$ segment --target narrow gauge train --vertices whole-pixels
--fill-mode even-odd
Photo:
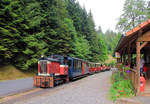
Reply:
[[[59,55],[51,55],[50,57],[40,58],[38,62],[38,72],[36,76],[34,78],[34,86],[39,87],[54,87],[56,85],[60,83],[65,83],[76,78],[82,77],[86,75],[93,74],[97,72],[99,72],[103,70],[109,70],[109,67],[106,67],[102,65],[99,63],[93,63],[86,61],[85,61],[81,59],[71,57],[67,57]]]

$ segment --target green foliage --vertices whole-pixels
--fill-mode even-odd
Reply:
[[[109,65],[109,66],[114,67],[116,66],[116,62],[114,60],[110,62]]]
[[[100,37],[101,41],[103,45],[102,51],[103,50],[105,50],[104,53],[109,54],[113,54],[117,45],[120,38],[121,37],[121,33],[117,33],[112,31],[113,30],[107,30],[104,34],[102,31],[100,26],[98,30],[97,31],[97,32]]]
[[[120,17],[118,23],[116,27],[119,31],[124,32],[126,32],[133,28],[147,19],[147,11],[146,7],[147,8],[145,4],[146,4],[146,1],[144,0],[126,0],[124,6],[123,13]]]
[[[80,38],[75,37],[75,40],[73,49],[75,53],[72,55],[70,56],[76,57],[87,60],[89,59],[90,49],[89,43],[88,42],[85,38],[84,40],[84,37],[80,37]]]
[[[87,13],[87,11],[79,5],[79,3],[74,0],[1,0],[0,3],[0,43],[0,64],[12,64],[23,70],[28,70],[31,68],[35,68],[37,62],[39,57],[43,54],[47,56],[53,54],[57,54],[69,56],[70,55],[81,58],[85,60],[94,61],[94,62],[105,61],[107,57],[107,49],[104,43],[103,37],[98,36],[95,28],[95,24],[93,20],[92,14],[91,12]]]
[[[100,58],[101,63],[102,62],[106,62],[104,61],[108,58],[108,54],[107,47],[102,36],[99,36],[99,42],[98,43],[100,44],[98,44],[100,48],[99,47],[100,51],[100,57],[99,55]]]
[[[75,38],[77,44],[75,46],[74,52],[75,51],[74,57],[75,56],[91,61],[95,62],[104,61],[107,59],[107,50],[104,43],[102,38],[99,38],[99,37],[96,31],[95,26],[93,19],[93,17],[91,11],[88,14],[85,9],[85,8],[82,9],[79,4],[79,3],[74,0],[67,0],[67,8],[70,18],[73,20],[73,24],[77,33],[77,38]],[[81,48],[81,45],[83,45],[85,46],[83,48]],[[84,45],[83,42],[84,40],[86,44]],[[79,44],[79,40],[81,40],[80,42]],[[83,50],[84,48],[85,50],[84,52]],[[80,50],[82,49],[82,51]],[[80,39],[77,39],[78,38]],[[86,54],[83,54],[84,53]]]
[[[150,1],[148,1],[147,4],[148,4],[147,9],[147,18],[150,19]]]
[[[130,97],[134,95],[133,89],[131,84],[130,80],[121,80],[123,81],[119,81],[113,84],[110,90],[110,94],[112,95],[111,98],[114,102],[117,98],[124,97]]]
[[[23,20],[20,15],[21,10],[21,6],[18,0],[2,0],[0,3],[0,8],[1,6],[0,11],[0,54],[1,60],[0,58],[0,63],[4,64],[8,64],[15,56],[20,51],[18,47],[19,41],[18,39],[21,39],[20,33],[17,28],[21,28],[19,27],[22,23],[23,25]]]
[[[130,97],[134,95],[134,91],[131,81],[128,79],[124,79],[123,75],[122,77],[121,75],[118,71],[117,73],[113,74],[111,79],[112,81],[112,85],[110,89],[110,96],[113,101],[114,101],[118,98],[123,97]]]

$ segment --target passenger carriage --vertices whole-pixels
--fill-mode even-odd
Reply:
[[[100,72],[102,68],[100,63],[96,63],[96,69],[97,67],[96,72]]]
[[[74,79],[85,75],[89,73],[87,63],[86,61],[79,59],[78,58],[68,57],[68,60],[69,64],[68,62],[69,70],[69,77],[70,79]]]

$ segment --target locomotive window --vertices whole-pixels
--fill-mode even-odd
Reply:
[[[43,73],[43,70],[41,62],[40,63],[40,73]]]
[[[46,74],[47,72],[47,61],[40,61],[40,73]]]
[[[41,64],[40,65],[40,73],[43,73],[43,70]]]

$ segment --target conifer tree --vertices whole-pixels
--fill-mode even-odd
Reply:
[[[1,63],[5,63],[5,64],[13,61],[10,60],[13,60],[20,51],[20,49],[21,45],[19,43],[21,39],[21,34],[19,30],[22,27],[26,27],[26,24],[25,26],[24,21],[20,14],[22,10],[21,3],[17,0],[1,0],[0,3],[0,58],[1,56],[0,61]]]
[[[91,12],[88,13],[84,7],[82,8],[76,0],[1,0],[0,3],[0,56],[0,60],[1,64],[12,64],[23,70],[28,70],[31,68],[35,67],[39,57],[44,54],[44,55],[48,56],[52,54],[58,54],[68,56],[72,56],[76,57],[95,62],[102,61],[102,54],[105,54],[103,42],[97,34],[95,27],[94,21]]]

